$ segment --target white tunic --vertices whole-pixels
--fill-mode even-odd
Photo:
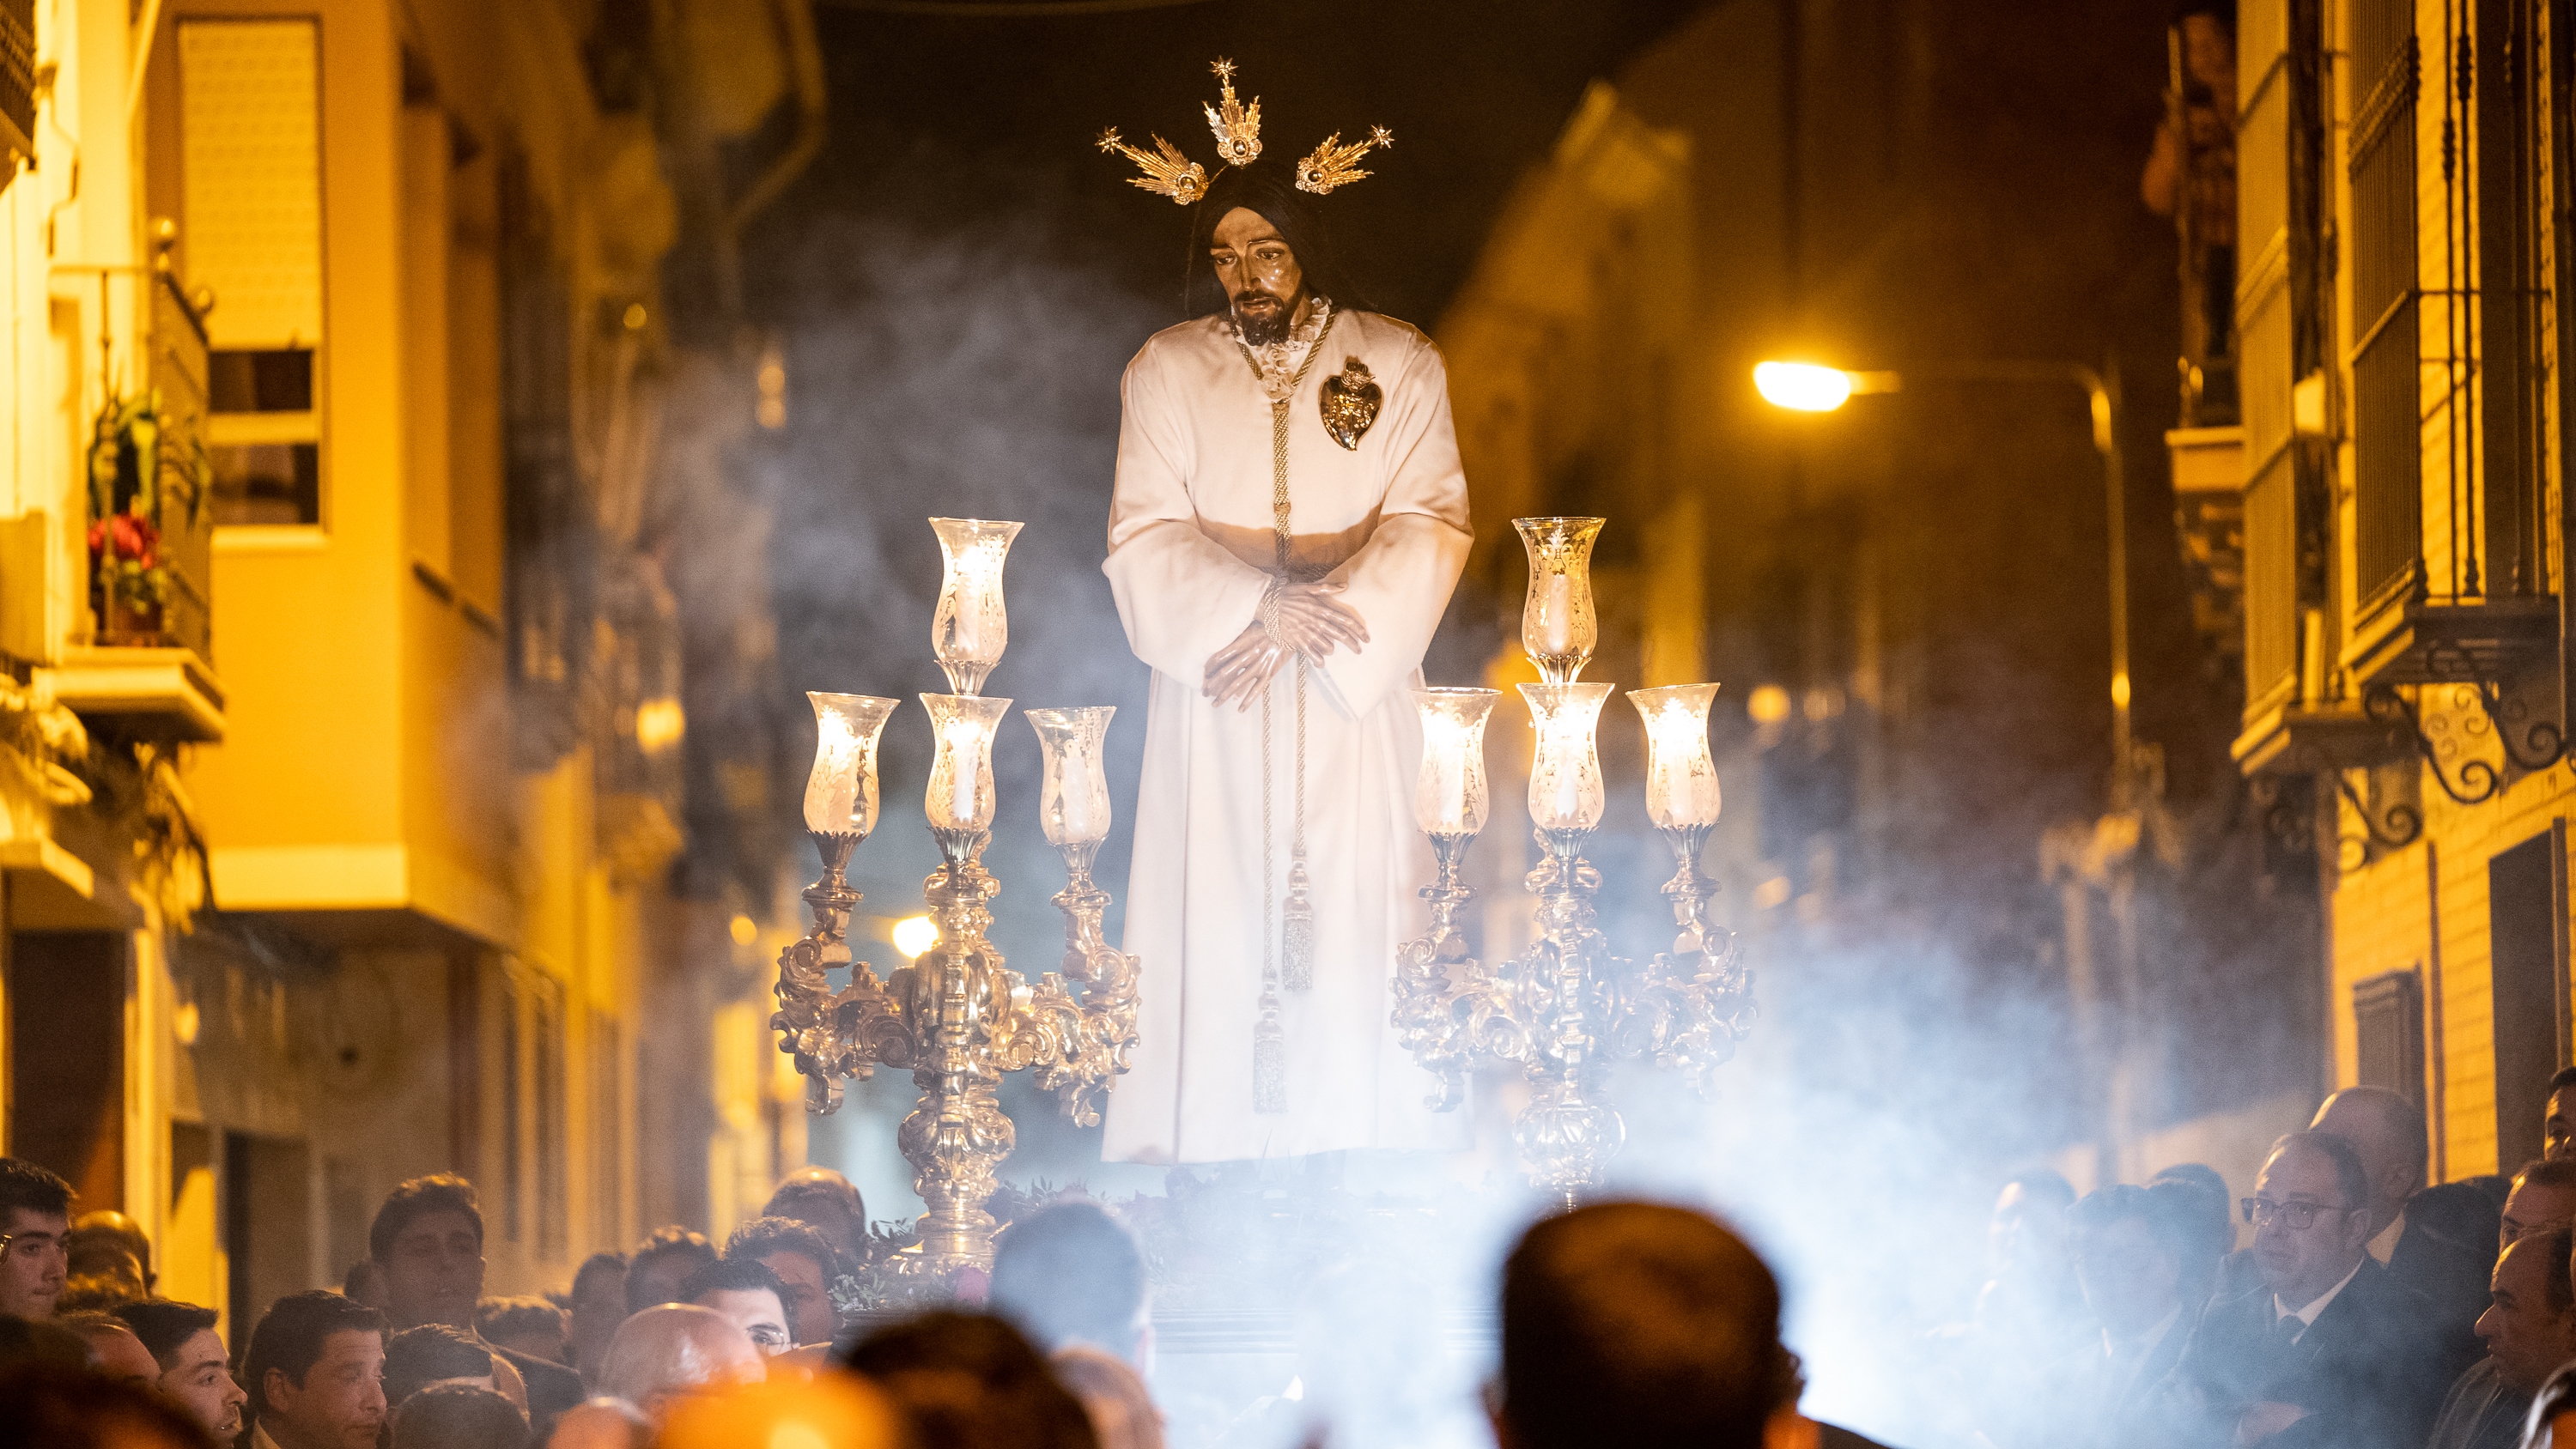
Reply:
[[[1437,1083],[1413,1064],[1390,1029],[1389,981],[1396,948],[1428,924],[1418,890],[1432,878],[1432,856],[1411,815],[1421,733],[1409,690],[1464,562],[1472,534],[1440,352],[1420,331],[1388,317],[1340,312],[1288,408],[1293,564],[1343,582],[1371,637],[1359,654],[1340,648],[1308,675],[1305,819],[1316,941],[1313,989],[1282,992],[1288,1112],[1255,1113],[1252,1062],[1265,939],[1276,941],[1290,858],[1296,718],[1293,663],[1272,681],[1272,913],[1264,920],[1262,708],[1214,707],[1201,693],[1206,662],[1251,624],[1274,565],[1272,408],[1223,317],[1208,317],[1157,333],[1128,365],[1106,570],[1132,649],[1153,669],[1123,949],[1141,958],[1140,1035],[1132,1070],[1110,1094],[1103,1153],[1111,1162],[1210,1162],[1366,1148],[1464,1148],[1464,1114],[1431,1114],[1422,1103]],[[1318,389],[1356,357],[1384,393],[1379,416],[1353,449],[1341,447],[1322,424]]]

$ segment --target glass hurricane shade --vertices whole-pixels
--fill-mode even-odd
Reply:
[[[943,582],[934,613],[934,653],[955,691],[968,696],[977,693],[1007,646],[1008,623],[1003,590],[1003,571],[1010,545],[1023,523],[934,517],[931,524],[941,543],[944,565]]]
[[[934,829],[972,834],[989,832],[995,820],[995,788],[991,753],[997,729],[1012,700],[924,693],[920,697],[934,724],[935,753],[925,801],[926,815]]]
[[[873,830],[879,811],[878,746],[883,727],[899,702],[892,699],[840,693],[808,692],[819,728],[816,755],[802,805],[807,830],[818,835],[865,837]]]
[[[1720,784],[1710,752],[1707,718],[1720,685],[1705,683],[1630,691],[1627,696],[1643,719],[1648,745],[1646,804],[1651,823],[1665,829],[1714,824],[1722,808]]]
[[[1484,756],[1484,731],[1500,692],[1481,688],[1420,688],[1412,692],[1419,711],[1423,733],[1423,750],[1415,800],[1417,824],[1430,835],[1474,835],[1483,829],[1489,808],[1489,792]]]
[[[1040,808],[1042,829],[1047,842],[1058,847],[1095,843],[1107,837],[1111,822],[1111,804],[1103,760],[1104,736],[1116,707],[1090,707],[1024,711],[1039,739],[1044,759]]]
[[[1534,827],[1547,832],[1586,832],[1597,826],[1604,809],[1605,789],[1596,746],[1598,714],[1614,686],[1606,683],[1517,685],[1529,707],[1537,740],[1526,800]]]
[[[1595,517],[1544,517],[1514,519],[1528,555],[1528,588],[1522,624],[1523,648],[1549,684],[1572,683],[1592,657],[1599,637],[1589,572],[1592,548],[1606,520]]]

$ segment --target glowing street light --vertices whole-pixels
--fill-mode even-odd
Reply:
[[[916,915],[901,919],[894,924],[890,933],[895,948],[908,958],[917,959],[939,941],[939,931],[935,922],[927,915]]]
[[[1856,372],[1811,363],[1764,361],[1754,367],[1754,383],[1761,396],[1772,405],[1795,411],[1828,412],[1838,409],[1854,395],[1898,392],[1901,380],[1897,373],[1884,371]]]
[[[1839,409],[1854,392],[1852,376],[1838,369],[1812,364],[1764,360],[1753,369],[1756,388],[1764,399],[1775,406],[1798,411],[1823,412]]]
[[[2114,706],[2111,794],[2113,814],[2130,810],[2136,766],[2131,723],[2124,485],[2117,436],[2119,398],[2117,372],[2068,363],[2003,361],[1938,363],[1911,369],[1919,379],[1975,383],[2072,384],[2087,393],[2094,441],[2103,469],[2108,520],[2111,645],[2111,693]],[[1805,363],[1763,361],[1754,367],[1755,388],[1768,403],[1793,411],[1826,412],[1837,410],[1855,394],[1897,392],[1904,379],[1894,371],[1856,372]]]

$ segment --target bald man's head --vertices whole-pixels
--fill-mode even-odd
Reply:
[[[2383,1087],[2358,1085],[2334,1093],[2320,1107],[2311,1124],[2311,1130],[2329,1133],[2350,1143],[2363,1162],[2370,1189],[2370,1222],[2374,1234],[2396,1221],[2408,1199],[2424,1186],[2427,1158],[2426,1125],[2421,1111],[2407,1096]]]
[[[694,1305],[664,1304],[638,1312],[621,1324],[606,1350],[599,1375],[599,1390],[637,1406],[659,1427],[674,1403],[698,1391],[763,1381],[766,1371],[765,1358],[742,1328],[722,1315]]]

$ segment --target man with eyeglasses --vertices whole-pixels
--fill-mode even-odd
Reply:
[[[68,1270],[69,1205],[73,1194],[68,1182],[50,1170],[22,1159],[0,1156],[0,1314],[33,1320],[50,1319],[64,1287]]]
[[[2212,1305],[2186,1349],[2172,1386],[2182,1413],[2199,1423],[2201,1442],[2294,1449],[2421,1449],[2448,1384],[2427,1298],[2398,1282],[2366,1250],[2374,1230],[2369,1179],[2360,1157],[2344,1138],[2311,1129],[2279,1138],[2242,1210],[2255,1230],[2252,1253],[2262,1281],[2255,1291]]]

